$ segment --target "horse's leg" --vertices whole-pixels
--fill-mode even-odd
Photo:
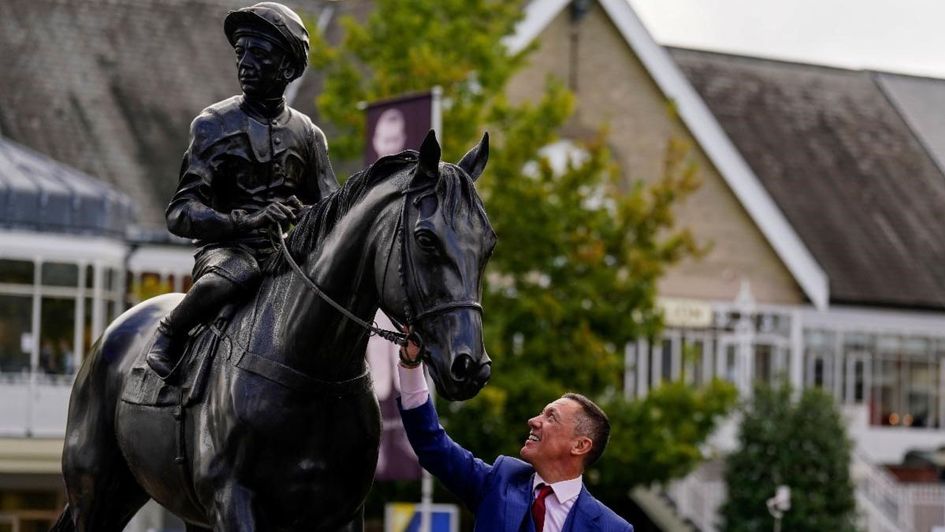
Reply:
[[[149,498],[133,476],[119,448],[114,428],[114,410],[117,397],[108,391],[115,389],[115,370],[106,365],[101,346],[107,341],[104,339],[96,344],[78,375],[70,401],[68,422],[63,453],[63,474],[67,489],[67,507],[60,521],[62,530],[70,530],[67,525],[70,521],[77,532],[119,532]]]
[[[254,493],[248,488],[231,480],[214,494],[214,524],[213,531],[218,532],[254,532],[258,529],[253,504]]]
[[[70,512],[75,528],[61,528],[81,532],[121,532],[138,510],[148,501],[149,497],[133,478],[117,448],[109,453],[99,449],[89,449],[82,459],[84,463],[83,469],[89,473],[81,475],[81,480],[77,486],[74,482],[69,489],[69,503],[66,511]],[[67,515],[61,521],[69,520]]]

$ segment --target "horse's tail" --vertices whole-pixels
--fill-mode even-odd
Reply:
[[[49,531],[52,532],[76,532],[76,527],[73,521],[68,503],[67,503],[56,522]]]

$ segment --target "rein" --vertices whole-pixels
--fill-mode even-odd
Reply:
[[[367,329],[372,333],[393,343],[400,346],[406,346],[408,337],[406,334],[381,328],[372,323],[366,322],[335,301],[321,290],[301,269],[290,253],[286,245],[282,231],[278,229],[281,250],[287,262],[291,266],[295,273],[299,275],[308,287],[312,290],[322,299],[347,318],[363,328]]]

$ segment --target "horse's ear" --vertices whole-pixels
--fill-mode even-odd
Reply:
[[[488,132],[485,132],[479,144],[467,153],[457,165],[465,170],[473,181],[477,180],[483,172],[489,156],[489,137]]]
[[[426,136],[419,150],[419,160],[418,171],[415,179],[436,179],[439,174],[439,163],[441,155],[441,148],[436,138],[435,131],[431,129]]]

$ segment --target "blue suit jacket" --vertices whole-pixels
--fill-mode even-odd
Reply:
[[[534,469],[524,461],[506,456],[499,456],[493,465],[486,464],[450,439],[440,424],[430,399],[422,407],[400,411],[409,440],[423,467],[439,479],[475,513],[475,531],[487,532],[534,530],[530,523],[530,511]],[[584,487],[565,521],[564,532],[598,531],[603,532],[633,532],[632,526],[594,498]]]

